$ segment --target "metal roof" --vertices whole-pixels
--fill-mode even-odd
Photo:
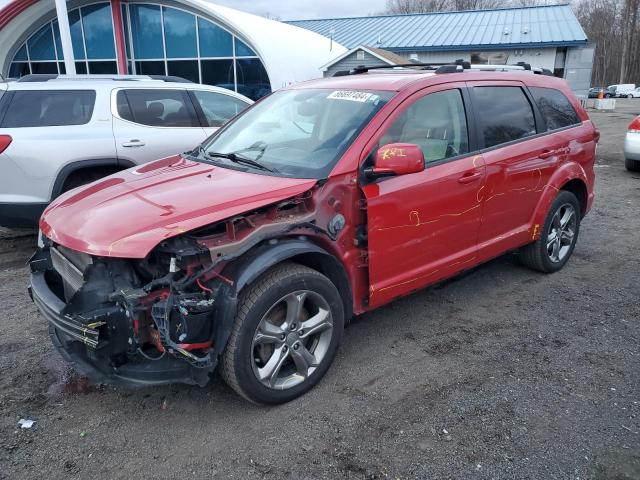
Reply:
[[[418,14],[388,15],[360,17],[289,21],[287,23],[310,30],[330,38],[350,49],[360,45],[366,45],[398,51],[464,50],[471,48],[519,48],[586,44],[587,38],[569,4],[560,5]]]

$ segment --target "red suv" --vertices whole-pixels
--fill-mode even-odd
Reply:
[[[31,296],[49,322],[51,338],[65,358],[96,383],[155,385],[176,382],[205,385],[216,365],[229,385],[246,399],[262,403],[283,403],[308,391],[329,369],[348,319],[518,248],[523,264],[548,274],[560,270],[572,255],[582,219],[593,203],[595,149],[599,134],[563,80],[527,71],[509,72],[439,69],[438,70],[356,74],[308,82],[277,91],[239,115],[195,150],[121,172],[61,196],[50,205],[41,218],[40,248],[31,261]]]

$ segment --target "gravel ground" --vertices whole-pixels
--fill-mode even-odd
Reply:
[[[623,170],[622,139],[633,114],[640,114],[640,100],[622,100],[616,112],[591,114],[603,133],[597,161],[597,198],[595,207],[584,221],[574,256],[564,270],[550,277],[521,268],[512,254],[504,256],[455,279],[413,295],[358,319],[348,329],[335,363],[322,383],[303,398],[276,408],[257,407],[238,398],[217,378],[206,388],[178,386],[131,391],[89,386],[67,369],[50,344],[44,322],[26,295],[28,271],[24,264],[36,244],[32,233],[3,232],[0,241],[0,448],[0,479],[150,478],[392,479],[640,479],[640,337],[638,291],[640,264],[636,253],[640,219],[640,176]],[[20,417],[36,420],[31,430],[17,428]]]

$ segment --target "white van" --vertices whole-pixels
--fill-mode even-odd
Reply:
[[[607,92],[615,92],[614,96],[620,98],[627,97],[635,90],[636,86],[635,84],[617,84],[615,85],[611,85],[607,87]]]

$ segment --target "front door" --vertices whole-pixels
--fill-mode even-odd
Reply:
[[[362,187],[367,201],[370,292],[370,304],[373,308],[397,297],[435,282],[475,264],[477,239],[481,217],[480,193],[485,177],[484,159],[480,156],[471,154],[464,98],[464,83],[448,85],[446,90],[428,89],[410,98],[388,120],[372,153],[386,144],[399,142],[417,144],[425,155],[425,170],[419,173],[381,179]]]

